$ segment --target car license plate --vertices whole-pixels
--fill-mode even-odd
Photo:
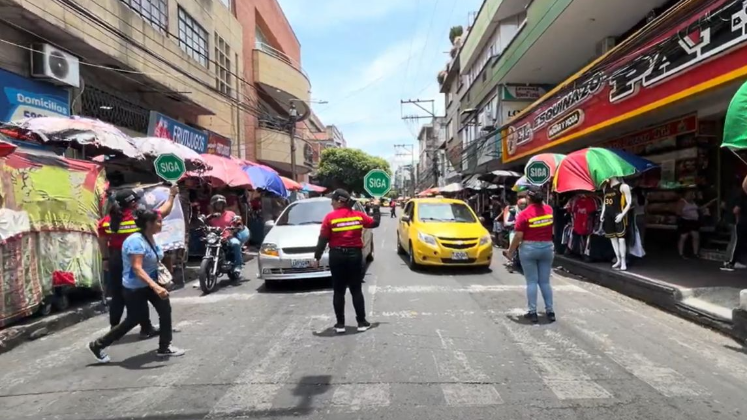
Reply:
[[[291,268],[297,269],[308,268],[309,268],[311,264],[311,260],[291,260]]]
[[[452,259],[455,260],[466,260],[468,259],[468,255],[467,252],[453,252],[452,255]]]

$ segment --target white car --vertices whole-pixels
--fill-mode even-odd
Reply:
[[[281,214],[276,221],[267,221],[266,226],[271,228],[266,236],[260,248],[258,260],[258,277],[266,282],[273,282],[287,280],[330,277],[328,257],[328,249],[324,253],[318,268],[311,268],[323,218],[332,210],[330,198],[319,197],[297,201],[289,205]],[[362,266],[365,270],[365,263],[373,260],[374,251],[373,232],[369,229],[364,229],[363,234],[364,245]],[[362,212],[366,212],[359,203],[355,203],[354,209]]]

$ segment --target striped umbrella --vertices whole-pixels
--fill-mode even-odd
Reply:
[[[603,182],[614,177],[628,177],[654,168],[658,166],[650,161],[624,151],[614,149],[596,148],[591,147],[568,154],[560,164],[553,180],[553,189],[560,193],[572,191],[595,191],[600,189]]]

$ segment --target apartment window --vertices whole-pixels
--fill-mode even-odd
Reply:
[[[203,27],[180,7],[178,8],[178,18],[179,22],[178,29],[179,46],[191,57],[207,68],[208,66],[208,33]]]
[[[231,54],[230,46],[216,33],[214,34],[215,58],[215,74],[216,88],[222,93],[229,96],[232,96],[232,89],[233,83],[231,71],[232,65],[230,58]]]
[[[141,16],[145,20],[158,30],[165,32],[167,31],[168,23],[168,7],[167,0],[119,0],[134,12]]]

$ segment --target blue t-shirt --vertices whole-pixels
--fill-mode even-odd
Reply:
[[[138,277],[133,270],[130,258],[133,255],[143,255],[142,266],[144,270],[153,280],[157,280],[158,276],[158,265],[164,254],[161,248],[158,244],[154,244],[157,254],[153,250],[144,236],[140,233],[134,233],[125,240],[122,248],[123,268],[123,276],[122,283],[125,288],[134,289],[148,287],[148,285]]]

